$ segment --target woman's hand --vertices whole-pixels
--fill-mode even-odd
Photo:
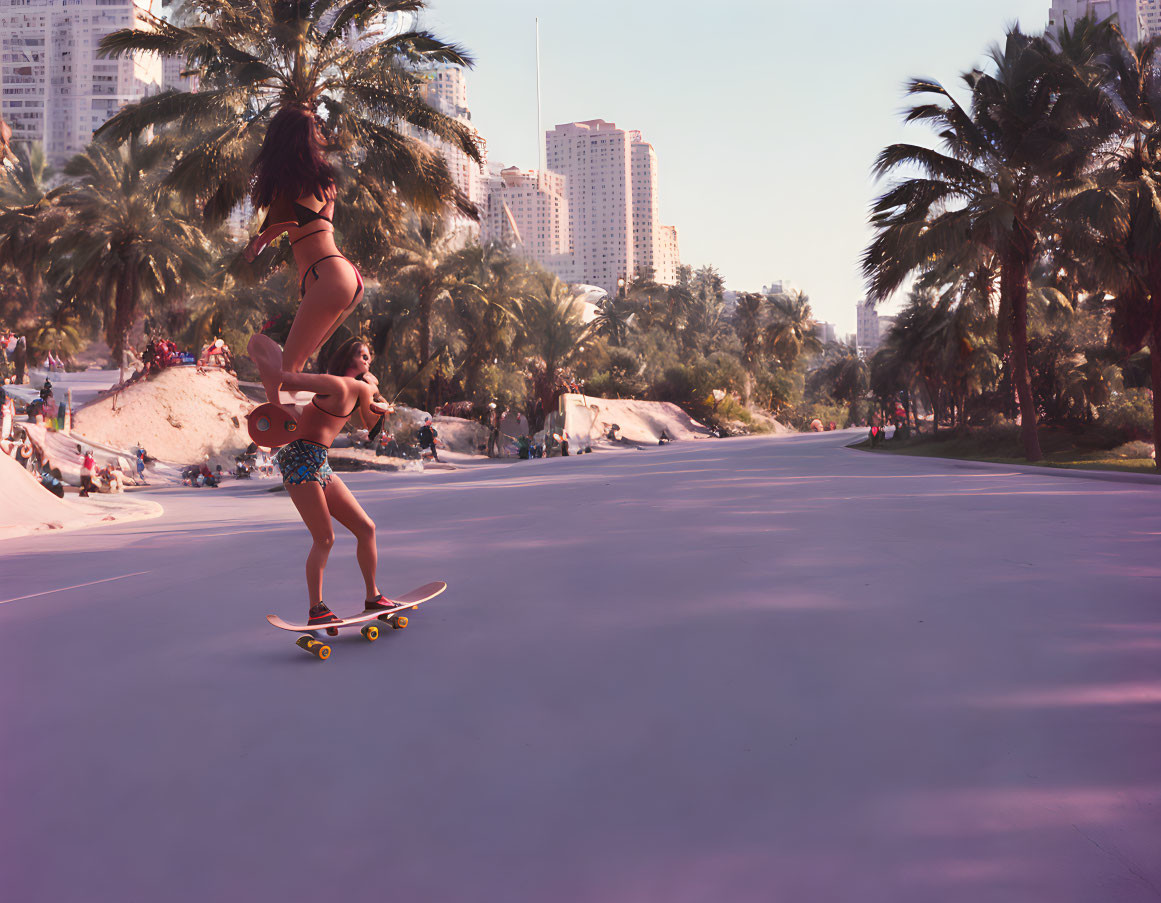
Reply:
[[[244,250],[242,255],[244,260],[249,264],[253,264],[261,252],[266,247],[266,242],[262,235],[256,235],[250,242]]]
[[[393,414],[395,411],[395,407],[391,404],[386,402],[372,401],[369,407],[372,412],[380,416],[388,414]]]

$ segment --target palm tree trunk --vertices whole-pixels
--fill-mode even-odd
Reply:
[[[421,367],[426,365],[430,357],[431,333],[431,303],[426,299],[421,297],[419,319],[419,344],[420,358],[419,363]]]
[[[1153,435],[1155,466],[1161,472],[1161,307],[1155,299],[1155,309],[1152,328],[1149,339],[1150,353],[1153,414]]]
[[[1012,375],[1020,408],[1022,436],[1026,460],[1039,462],[1043,457],[1037,431],[1037,413],[1031,385],[1027,353],[1027,299],[1030,263],[1030,254],[1025,254],[1020,248],[1013,248],[1007,256],[1001,269],[1001,292],[1006,295],[1011,318],[1011,349]]]

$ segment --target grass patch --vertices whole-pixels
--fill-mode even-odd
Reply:
[[[978,461],[1009,465],[1031,465],[1023,456],[1023,446],[1018,428],[1007,427],[974,431],[963,436],[948,431],[937,436],[923,435],[904,440],[886,440],[876,448],[871,449],[869,438],[851,447],[877,453]],[[1089,470],[1103,470],[1142,474],[1158,474],[1154,461],[1150,458],[1128,457],[1116,449],[1094,447],[1094,439],[1064,431],[1043,429],[1038,432],[1044,459],[1033,466]]]

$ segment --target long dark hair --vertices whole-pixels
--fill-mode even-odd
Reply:
[[[356,350],[360,346],[366,346],[370,350],[370,345],[362,339],[356,336],[345,340],[327,359],[326,373],[332,375],[345,376],[353,358]]]
[[[321,123],[315,113],[303,106],[288,106],[280,109],[270,122],[263,145],[252,166],[251,200],[256,208],[269,208],[277,197],[292,201],[311,194],[322,200],[335,184],[335,170],[327,158]]]

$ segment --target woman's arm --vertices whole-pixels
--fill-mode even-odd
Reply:
[[[262,250],[279,236],[290,228],[296,227],[298,223],[291,204],[280,199],[272,203],[260,227],[259,232],[251,241],[243,252],[244,259],[249,263],[253,263]]]
[[[304,373],[288,371],[281,371],[281,387],[289,391],[306,391],[335,398],[348,404],[356,385],[362,385],[349,378],[325,374]]]
[[[372,430],[382,417],[394,411],[394,407],[382,401],[376,401],[377,391],[369,384],[359,381],[359,389],[358,406],[365,429]]]

